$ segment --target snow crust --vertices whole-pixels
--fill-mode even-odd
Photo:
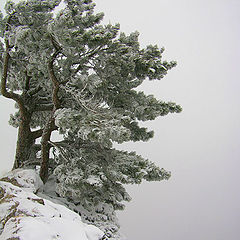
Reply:
[[[101,230],[94,226],[83,223],[80,216],[76,213],[61,205],[52,202],[46,199],[37,196],[34,192],[37,192],[39,188],[41,188],[42,183],[40,179],[37,175],[34,170],[23,170],[15,170],[4,176],[4,181],[0,181],[0,240],[12,239],[27,240],[88,240],[101,240],[104,234]],[[6,179],[15,179],[20,186],[16,186],[9,182],[6,182]]]

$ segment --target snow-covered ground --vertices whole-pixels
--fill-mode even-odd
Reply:
[[[94,226],[83,223],[80,216],[76,213],[61,205],[52,202],[46,199],[38,197],[35,193],[42,187],[42,182],[34,170],[23,170],[19,169],[11,172],[2,178],[3,181],[0,181],[0,240],[12,239],[25,240],[95,240],[101,240],[104,234],[101,230]]]

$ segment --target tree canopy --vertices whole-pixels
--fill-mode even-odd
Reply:
[[[170,173],[160,168],[153,163],[132,152],[121,151],[114,148],[113,143],[121,143],[131,141],[146,141],[153,137],[153,132],[139,126],[140,122],[151,120],[169,113],[178,113],[182,110],[180,106],[172,102],[165,102],[158,100],[152,95],[148,95],[136,89],[146,80],[161,80],[170,69],[176,66],[176,62],[162,60],[163,49],[153,44],[141,49],[138,39],[139,33],[135,32],[128,35],[120,31],[120,25],[102,25],[103,13],[94,13],[95,5],[92,0],[28,0],[17,3],[8,0],[5,6],[6,15],[0,14],[0,28],[1,94],[5,97],[15,101],[17,110],[10,118],[10,124],[18,128],[18,136],[14,168],[41,166],[40,175],[43,181],[47,182],[49,175],[54,174],[56,185],[56,193],[61,196],[81,205],[82,213],[86,220],[106,222],[105,230],[112,228],[107,224],[114,219],[114,210],[123,209],[123,201],[129,201],[130,197],[125,190],[124,184],[139,184],[142,180],[153,181],[158,181],[170,178]],[[51,136],[55,130],[61,135],[61,139],[57,142],[52,141]],[[61,2],[65,2],[60,10],[55,11]]]

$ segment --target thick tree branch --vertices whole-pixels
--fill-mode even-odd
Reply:
[[[69,144],[69,141],[67,140],[61,140],[63,141],[56,142],[50,141],[50,142],[52,145],[61,146],[59,147],[64,146],[68,145],[69,146],[68,142]]]
[[[9,42],[7,39],[5,43],[6,47],[5,54],[3,64],[3,73],[1,81],[1,93],[4,97],[12,99],[21,104],[22,104],[22,100],[20,95],[17,94],[12,92],[8,92],[7,89],[7,80],[9,68],[9,57],[10,59],[9,51],[10,49]]]
[[[31,135],[33,139],[36,139],[42,136],[43,132],[43,129],[41,129],[31,132]]]
[[[26,109],[24,106],[23,100],[21,96],[11,91],[9,93],[7,90],[7,80],[9,68],[9,64],[10,54],[9,56],[10,46],[9,41],[7,38],[5,41],[5,53],[3,61],[3,72],[1,80],[1,94],[5,97],[13,100],[17,102],[19,106],[20,110],[22,110],[24,113]],[[10,23],[11,16],[10,15],[6,24],[6,31],[8,30]]]
[[[32,131],[31,134],[33,139],[36,139],[42,136],[44,130],[42,129],[38,129],[40,130]],[[59,128],[55,125],[52,126],[52,131],[56,130]]]

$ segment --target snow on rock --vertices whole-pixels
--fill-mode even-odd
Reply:
[[[0,179],[0,240],[12,239],[19,240],[89,240],[101,240],[104,234],[101,230],[94,226],[85,224],[81,221],[81,217],[76,213],[61,205],[52,202],[46,199],[41,198],[34,194],[41,185],[42,184],[34,170],[15,170]]]
[[[20,187],[27,191],[31,192],[36,193],[38,190],[43,184],[43,183],[38,174],[36,174],[36,171],[32,169],[16,169],[12,171],[5,174],[5,176],[4,174],[0,180],[3,180],[12,183],[12,184]]]

